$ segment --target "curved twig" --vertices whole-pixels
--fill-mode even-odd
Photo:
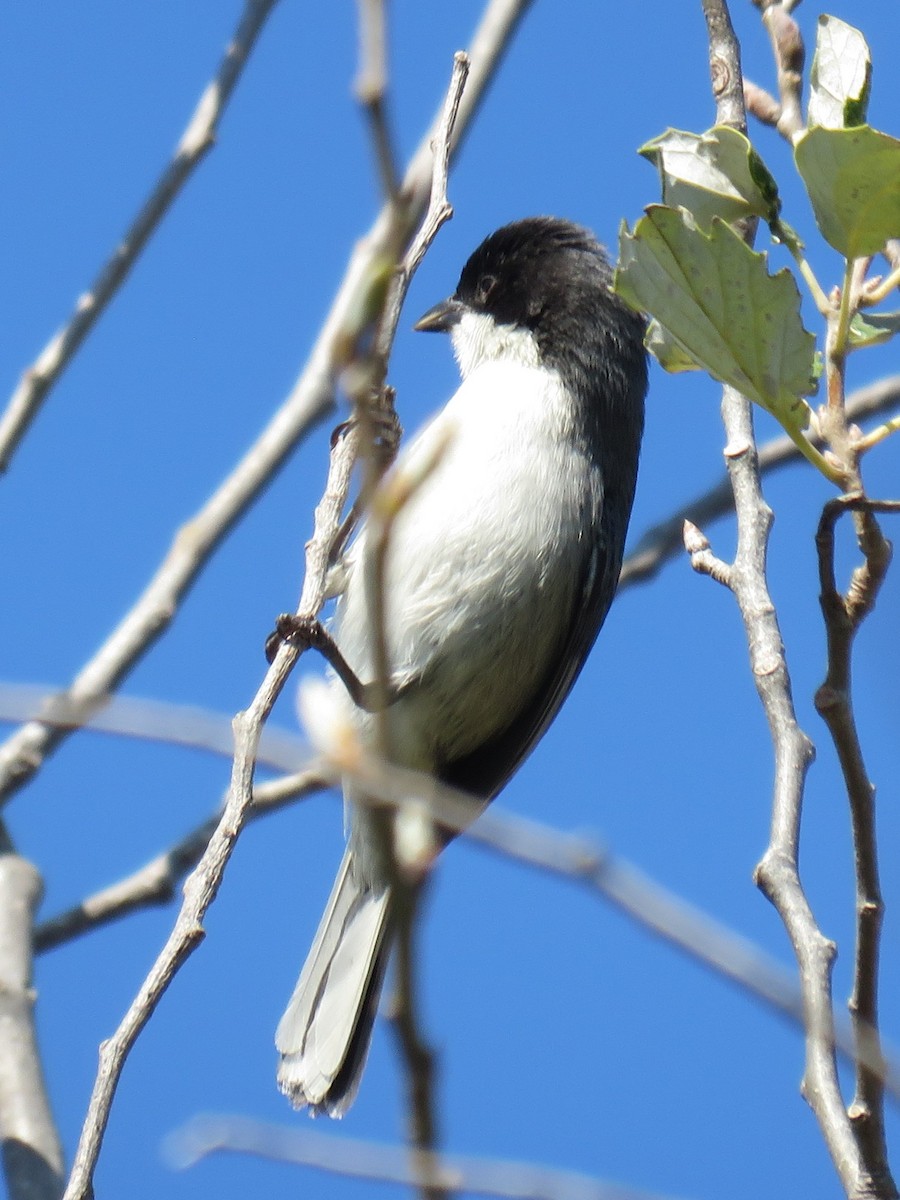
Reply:
[[[856,1089],[849,1115],[878,1196],[897,1195],[888,1163],[884,1124],[882,1072],[877,1068],[882,1054],[878,1023],[878,972],[883,904],[880,891],[875,814],[875,791],[866,767],[853,712],[851,694],[851,651],[856,631],[874,606],[890,562],[891,550],[872,513],[900,513],[900,501],[879,501],[851,495],[834,499],[824,506],[816,537],[820,583],[820,598],[827,639],[827,676],[816,694],[816,707],[828,727],[837,753],[849,799],[855,856],[856,894],[856,940],[853,989],[849,1007],[857,1046]],[[858,541],[865,560],[853,573],[846,595],[837,589],[834,566],[834,537],[836,521],[847,511],[865,514],[858,526]]]
[[[6,470],[15,451],[44,400],[127,277],[132,267],[199,163],[214,145],[218,125],[264,24],[278,0],[247,0],[235,31],[214,78],[205,89],[175,151],[175,155],[160,176],[138,214],[89,288],[79,299],[67,324],[50,340],[33,364],[26,370],[0,421],[0,473]]]

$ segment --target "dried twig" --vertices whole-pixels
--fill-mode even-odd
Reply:
[[[116,687],[170,623],[184,596],[224,537],[258,496],[299,440],[334,408],[335,373],[346,361],[348,333],[356,314],[365,309],[362,298],[370,294],[387,246],[396,239],[396,217],[389,205],[381,213],[366,236],[357,245],[309,360],[291,393],[249,451],[201,509],[176,535],[171,548],[139,600],[64,693],[66,701],[92,709]],[[470,47],[470,73],[451,141],[451,154],[458,145],[520,19],[530,5],[530,0],[489,0]],[[35,721],[23,726],[0,747],[0,801],[5,801],[39,769],[45,757],[72,731]],[[405,239],[411,237],[427,205],[432,175],[431,130],[417,149],[407,169],[401,189],[407,199],[400,218]]]
[[[34,866],[3,847],[0,851],[0,1133],[4,1173],[10,1200],[58,1200],[63,1180],[63,1155],[46,1091],[35,1032],[31,937],[32,917],[42,891],[41,879]]]
[[[250,814],[256,750],[261,728],[301,651],[286,641],[280,647],[249,709],[235,717],[235,753],[231,783],[225,808],[197,866],[185,883],[183,902],[171,934],[114,1035],[100,1046],[100,1063],[64,1200],[86,1200],[92,1193],[92,1179],[118,1081],[131,1048],[154,1011],[171,980],[203,938],[202,921],[217,892],[236,841]],[[324,602],[331,543],[338,532],[358,448],[358,432],[351,428],[333,446],[328,480],[322,501],[316,509],[314,534],[307,547],[306,570],[299,612],[315,616]]]
[[[754,679],[770,728],[775,754],[775,782],[770,843],[756,871],[757,883],[777,909],[785,925],[798,961],[805,1008],[806,1058],[803,1091],[814,1112],[847,1196],[870,1195],[864,1189],[872,1181],[843,1104],[837,1072],[830,978],[835,947],[819,930],[800,881],[798,868],[800,819],[806,774],[814,748],[797,723],[779,624],[766,581],[766,553],[772,515],[761,493],[750,402],[726,386],[721,403],[727,438],[726,457],[734,491],[738,523],[738,548],[727,581],[739,605],[746,630]],[[708,26],[718,122],[746,129],[738,47],[724,0],[702,0]],[[716,89],[717,76],[727,80],[727,88]]]
[[[277,1161],[303,1165],[349,1177],[415,1186],[424,1172],[437,1188],[515,1200],[666,1200],[663,1196],[565,1171],[550,1169],[534,1164],[460,1156],[422,1156],[416,1165],[411,1164],[405,1148],[271,1125],[239,1117],[200,1115],[169,1136],[168,1148],[177,1166],[189,1167],[206,1156],[218,1152],[250,1154]]]
[[[385,198],[391,203],[399,200],[399,187],[397,166],[388,124],[386,97],[387,65],[387,44],[385,10],[385,0],[358,0],[360,13],[360,67],[355,86],[356,95],[368,115],[375,156]]]
[[[849,1006],[858,1050],[855,1096],[848,1114],[878,1196],[896,1194],[888,1163],[884,1126],[882,1073],[878,1068],[881,1050],[878,1022],[878,971],[883,904],[880,891],[875,818],[875,791],[867,772],[853,712],[851,694],[851,650],[856,631],[873,607],[890,562],[891,549],[872,514],[876,512],[900,512],[900,501],[873,501],[861,496],[846,496],[831,501],[824,507],[817,534],[821,602],[828,646],[827,675],[816,695],[816,707],[829,728],[839,759],[849,799],[855,856],[857,924],[853,990]],[[837,520],[847,510],[863,514],[857,530],[864,563],[854,571],[846,595],[841,594],[836,585],[834,565],[834,533]]]
[[[793,136],[803,130],[805,124],[802,113],[802,91],[805,48],[801,32],[797,23],[790,14],[794,5],[786,0],[776,0],[762,7],[762,21],[770,37],[776,66],[778,90],[780,100],[779,111],[775,124],[779,132],[790,142]]]
[[[80,297],[68,323],[50,340],[31,367],[26,370],[0,421],[0,473],[6,470],[17,447],[48,394],[130,272],[140,254],[195,169],[215,143],[217,127],[259,35],[277,0],[247,0],[232,38],[215,75],[203,93],[171,160],[157,181],[142,208],[87,292]]]

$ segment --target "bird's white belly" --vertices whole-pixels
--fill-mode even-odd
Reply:
[[[567,631],[585,531],[581,527],[589,463],[574,449],[559,381],[547,372],[520,365],[512,371],[517,387],[510,389],[511,367],[487,364],[468,377],[450,403],[400,458],[396,469],[402,471],[451,426],[451,440],[439,464],[415,492],[395,522],[388,553],[385,602],[392,679],[410,690],[391,710],[392,741],[402,761],[424,769],[470,752],[508,724],[536,689]],[[343,652],[362,679],[371,680],[372,666],[364,583],[365,534],[354,547],[347,588],[339,608],[336,635]],[[364,730],[371,723],[357,711],[354,716]]]

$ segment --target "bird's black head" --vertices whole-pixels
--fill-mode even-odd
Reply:
[[[455,294],[426,313],[415,328],[445,332],[458,323],[466,312],[485,314],[499,324],[530,330],[540,343],[552,340],[553,334],[565,334],[572,321],[591,321],[597,314],[597,306],[625,308],[610,292],[612,273],[604,250],[588,230],[563,219],[536,216],[506,225],[486,238],[465,263]]]
[[[588,229],[558,218],[534,217],[508,224],[486,238],[465,264],[455,294],[425,314],[415,328],[451,332],[463,375],[486,361],[511,358],[552,369],[560,375],[574,401],[573,410],[581,435],[603,461],[609,512],[619,508],[622,539],[633,492],[642,430],[647,376],[647,359],[643,344],[645,322],[612,291],[612,268],[603,249]]]
[[[530,333],[540,362],[559,371],[570,388],[593,408],[617,410],[641,434],[647,368],[643,341],[645,322],[611,291],[612,271],[606,253],[589,230],[563,219],[537,216],[505,225],[485,239],[464,265],[455,294],[423,315],[416,329],[452,332],[465,373],[461,343],[465,325],[474,317],[486,318],[499,327]],[[499,338],[492,343],[502,353],[513,343]],[[476,336],[486,343],[476,322]]]

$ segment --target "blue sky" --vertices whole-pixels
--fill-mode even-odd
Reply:
[[[260,430],[299,372],[353,246],[379,204],[365,128],[349,89],[356,69],[355,6],[281,0],[205,161],[35,423],[1,485],[0,553],[6,564],[0,678],[60,685],[90,656],[143,588],[170,542]],[[429,898],[423,950],[428,1034],[440,1050],[443,1139],[451,1150],[536,1160],[695,1200],[841,1195],[813,1119],[798,1093],[803,1048],[797,1032],[584,893],[460,842],[442,860]],[[773,766],[734,599],[680,558],[654,584],[623,593],[565,710],[501,803],[566,830],[591,830],[625,858],[789,962],[786,937],[750,877],[766,841]],[[9,390],[91,280],[169,155],[233,27],[239,3],[85,3],[6,7],[0,41],[4,178],[2,379]],[[450,394],[457,378],[448,344],[411,334],[412,320],[453,288],[462,262],[486,232],[521,215],[556,212],[588,224],[614,246],[618,224],[658,197],[655,174],[634,150],[669,126],[700,131],[713,122],[700,4],[534,3],[450,178],[455,213],[413,283],[389,373],[408,430]],[[322,796],[246,831],[207,922],[208,939],[175,982],[126,1067],[97,1176],[98,1195],[353,1198],[372,1186],[239,1158],[213,1160],[176,1175],[160,1159],[161,1138],[198,1111],[227,1111],[300,1124],[274,1089],[273,1031],[306,951],[341,852],[340,804]],[[228,763],[201,754],[87,734],[71,739],[8,810],[16,845],[44,871],[48,915],[141,865],[210,813],[228,780]],[[322,488],[331,420],[301,447],[205,571],[166,637],[127,679],[125,692],[232,712],[248,704],[263,674],[262,644],[276,613],[295,605],[312,507]],[[812,696],[825,666],[812,534],[828,485],[799,466],[766,483],[776,518],[770,565],[801,723],[818,746],[804,821],[803,873],[823,929],[839,943],[835,998],[850,992],[852,881],[846,804]],[[39,959],[39,1024],[54,1106],[71,1155],[92,1081],[98,1043],[113,1030],[170,928],[173,910],[145,913]],[[872,777],[879,786],[885,900],[884,1030],[900,1043],[897,737],[900,589],[895,571],[856,646],[856,707]],[[720,476],[722,439],[715,386],[697,376],[668,378],[654,368],[632,538]],[[397,0],[392,7],[392,111],[400,156],[410,154],[447,87],[453,51],[466,45],[480,6]],[[394,1043],[380,1028],[357,1105],[335,1133],[395,1141],[403,1131]],[[899,29],[894,5],[862,0],[829,9],[867,32],[875,60],[871,123],[896,134],[900,83],[889,65]],[[811,261],[826,286],[838,280],[839,260],[818,238],[782,142],[761,130],[756,143],[782,185],[786,219],[808,237]],[[769,86],[774,74],[755,8],[733,0],[748,75]],[[891,442],[872,454],[866,474],[872,495],[896,496],[900,450]],[[896,369],[891,349],[853,358],[852,386]],[[732,521],[706,530],[722,557],[733,551]],[[811,46],[818,9],[797,11]],[[294,722],[290,696],[275,714],[285,726]]]

